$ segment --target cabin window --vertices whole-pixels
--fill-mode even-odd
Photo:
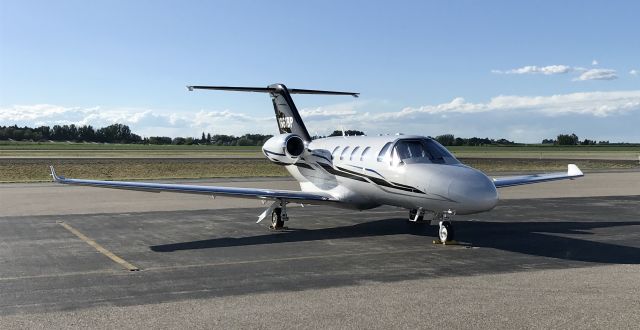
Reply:
[[[347,154],[348,150],[349,150],[349,146],[346,146],[343,150],[341,154],[340,155],[340,160],[343,160]]]
[[[335,158],[336,158],[337,154],[338,156],[338,151],[340,148],[340,146],[336,146],[332,152],[332,157]]]
[[[353,161],[354,159],[354,157],[356,153],[360,148],[359,146],[356,146],[353,150],[349,158],[349,160]],[[356,159],[357,161],[357,156]]]
[[[362,152],[360,159],[360,161],[362,161],[367,157],[369,152],[371,148],[370,147],[366,147]]]
[[[382,162],[387,154],[389,149],[392,144],[391,142],[387,142],[381,150],[377,158],[378,163],[379,162]]]

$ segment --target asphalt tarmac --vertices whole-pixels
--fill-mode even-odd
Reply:
[[[254,201],[243,201],[224,209],[197,209],[193,197],[213,205],[229,200],[172,194],[157,194],[50,185],[5,185],[0,188],[0,202],[5,215],[0,217],[0,328],[178,328],[246,327],[335,328],[496,327],[500,328],[531,327],[580,328],[587,326],[634,328],[640,321],[640,191],[637,173],[615,174],[629,186],[621,186],[619,191],[639,193],[620,196],[583,192],[584,196],[542,199],[523,196],[524,187],[504,191],[505,199],[490,213],[456,217],[456,232],[460,245],[446,246],[432,244],[437,227],[407,223],[406,211],[388,207],[361,212],[318,206],[289,208],[288,230],[270,232],[266,223],[255,224],[256,216],[264,210]],[[143,195],[173,200],[160,211],[140,210],[131,198]],[[290,181],[240,180],[235,185],[289,187]],[[94,211],[91,201],[121,200],[121,204],[107,212],[99,205]],[[68,202],[48,209],[36,206],[60,199],[63,194]],[[532,194],[546,185],[561,185],[557,182],[527,187]],[[580,181],[564,182],[569,196],[571,185]],[[595,188],[599,183],[587,180]]]

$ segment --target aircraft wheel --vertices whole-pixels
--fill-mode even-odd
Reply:
[[[441,242],[448,242],[453,240],[454,238],[454,230],[452,225],[450,221],[443,221],[440,223],[438,235]]]
[[[417,220],[417,221],[414,220],[418,211],[417,209],[410,209],[409,214],[409,218],[408,220],[412,222],[420,222],[424,220],[424,215],[420,215]]]
[[[282,209],[280,208],[275,208],[272,213],[272,220],[271,229],[282,229],[284,226],[284,221],[282,218]]]

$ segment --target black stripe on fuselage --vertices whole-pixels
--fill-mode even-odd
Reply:
[[[348,178],[359,181],[366,182],[368,181],[364,178],[359,176],[349,174],[344,172],[338,171],[331,166],[323,163],[318,163],[321,167],[331,174],[334,175]]]
[[[338,167],[339,170],[349,173],[354,174],[361,175],[378,185],[386,187],[405,191],[414,193],[425,194],[424,192],[414,187],[409,186],[397,183],[387,181],[383,179],[370,176],[365,174],[361,174],[342,168]]]
[[[352,179],[359,181],[366,182],[371,182],[374,184],[381,186],[400,190],[415,193],[421,194],[425,194],[424,192],[416,188],[404,185],[397,184],[388,182],[386,180],[362,174],[347,170],[343,168],[338,167],[338,170],[327,164],[322,163],[318,163],[321,167],[331,174]]]
[[[297,163],[293,164],[293,165],[307,169],[312,170],[314,170],[314,168],[308,164],[304,163]]]

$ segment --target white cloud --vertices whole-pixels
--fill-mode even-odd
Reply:
[[[514,69],[506,70],[492,70],[491,73],[502,74],[514,74],[518,75],[533,74],[554,75],[572,73],[580,73],[580,75],[572,80],[576,81],[597,80],[613,80],[618,78],[616,71],[617,70],[596,68],[589,69],[582,67],[575,67],[564,65],[535,66],[526,66]],[[598,60],[593,60],[591,65],[598,65]]]
[[[638,70],[634,69],[633,69],[629,71],[629,74],[634,76],[638,76],[640,73]]]
[[[228,110],[220,111],[208,111],[202,110],[192,114],[181,112],[164,112],[141,108],[121,108],[105,109],[101,107],[67,107],[45,104],[37,104],[35,105],[16,105],[5,108],[0,108],[0,123],[34,126],[47,125],[51,126],[68,124],[85,125],[91,125],[95,127],[101,127],[116,123],[122,123],[130,126],[134,132],[147,136],[154,135],[181,135],[188,136],[204,130],[217,133],[238,135],[248,132],[254,132],[263,133],[269,129],[259,130],[265,125],[252,125],[252,123],[262,123],[274,117],[259,117],[233,112]]]
[[[609,69],[592,69],[585,71],[578,77],[573,80],[575,81],[598,80],[613,80],[618,78],[615,70]]]
[[[573,70],[572,67],[564,65],[553,65],[538,67],[540,66],[526,66],[519,68],[502,71],[503,70],[492,70],[493,73],[504,74],[542,74],[546,75],[565,74],[570,72]]]
[[[408,107],[396,112],[389,112],[372,115],[371,119],[382,120],[405,118],[409,118],[419,114],[468,114],[501,111],[526,111],[549,116],[554,116],[571,114],[590,115],[598,117],[606,117],[630,111],[640,110],[640,90],[636,91],[590,92],[563,94],[548,96],[496,96],[486,103],[470,103],[461,98],[455,98],[451,102],[434,105],[428,105],[415,108]]]
[[[464,136],[485,136],[515,138],[521,141],[534,142],[540,137],[548,137],[560,133],[565,129],[585,127],[586,134],[596,130],[606,130],[607,126],[601,121],[609,121],[609,127],[629,126],[635,117],[640,117],[640,90],[626,91],[589,92],[538,96],[500,95],[483,102],[471,102],[459,97],[447,102],[416,107],[406,107],[396,111],[376,112],[360,111],[362,104],[354,102],[302,109],[301,112],[310,131],[325,134],[341,127],[363,130],[371,134],[401,132],[435,135],[449,132]],[[144,136],[162,135],[173,136],[199,136],[201,132],[240,135],[246,133],[275,134],[276,124],[271,111],[266,111],[264,117],[227,110],[220,111],[200,110],[196,112],[161,111],[143,108],[66,107],[54,105],[40,104],[35,105],[22,105],[0,108],[0,125],[10,125],[14,124],[31,126],[63,124],[91,125],[101,127],[117,122],[129,125],[133,131]],[[623,139],[637,141],[640,137],[634,128],[621,128],[611,132],[607,131],[599,136],[594,133],[591,137],[613,140],[616,133]],[[363,101],[373,109],[380,108],[380,103]]]
[[[351,103],[343,103],[326,106],[322,106],[313,108],[304,108],[300,110],[300,114],[303,118],[324,117],[332,117],[353,115],[356,114],[355,108],[363,103],[349,102]]]

